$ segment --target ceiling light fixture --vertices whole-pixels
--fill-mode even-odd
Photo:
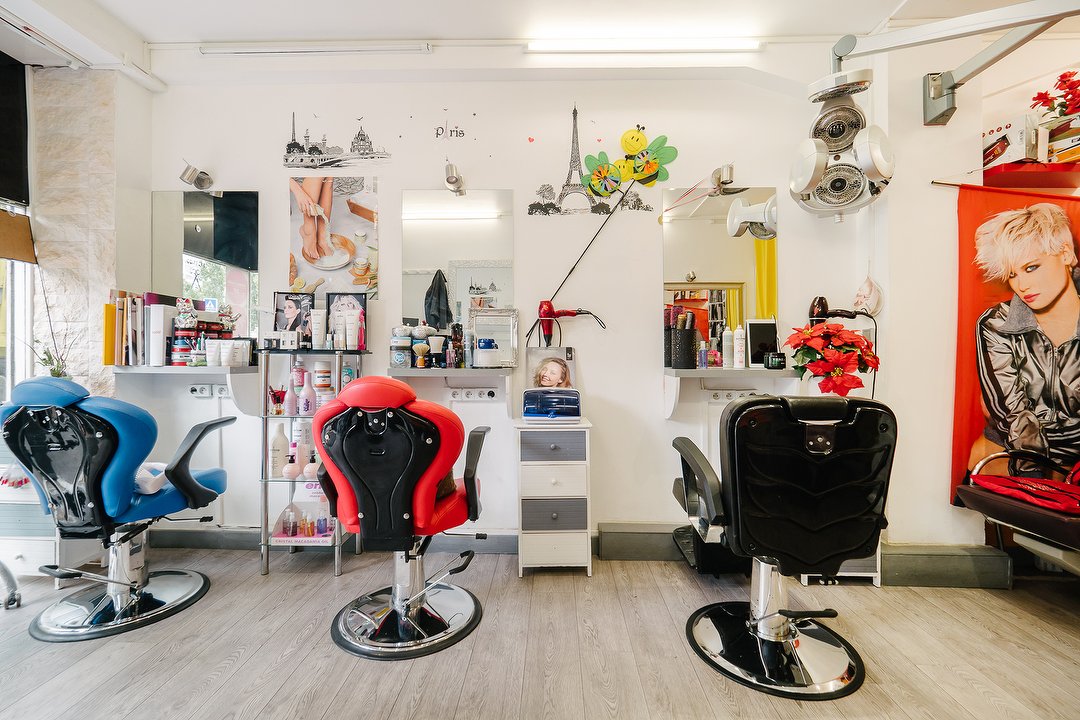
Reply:
[[[554,54],[563,53],[699,53],[760,51],[763,45],[760,41],[748,38],[601,38],[593,39],[571,38],[531,39],[526,46],[525,52]]]
[[[199,46],[199,52],[203,55],[218,56],[247,56],[252,57],[312,55],[385,54],[430,54],[433,50],[430,42],[389,42],[337,41],[339,42],[277,43],[207,43]]]

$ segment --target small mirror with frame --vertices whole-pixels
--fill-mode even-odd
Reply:
[[[477,345],[477,349],[473,351],[474,367],[503,367],[512,368],[517,366],[518,342],[518,312],[516,308],[469,308],[469,324],[472,328]],[[495,349],[493,354],[484,353],[485,360],[478,362],[477,350]],[[492,340],[496,348],[480,348],[480,340]]]

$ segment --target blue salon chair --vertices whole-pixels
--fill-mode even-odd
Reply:
[[[236,421],[232,416],[194,425],[164,472],[167,481],[153,494],[138,494],[135,475],[155,443],[158,429],[152,416],[143,409],[112,398],[90,396],[86,389],[70,380],[46,377],[24,381],[13,389],[11,400],[0,407],[3,439],[31,479],[47,513],[52,515],[62,538],[99,538],[110,554],[107,577],[55,566],[43,566],[40,571],[59,579],[87,579],[99,583],[73,593],[40,613],[30,625],[31,636],[50,643],[84,640],[121,633],[161,620],[193,604],[209,590],[209,579],[201,573],[183,570],[148,571],[144,534],[153,522],[176,512],[208,506],[226,487],[226,473],[220,468],[198,471],[189,471],[189,461],[196,446],[207,433]]]
[[[720,474],[713,469],[698,447],[686,437],[675,438],[673,445],[682,458],[683,477],[676,480],[673,491],[704,543],[722,543],[737,557],[752,558],[750,602],[721,602],[702,607],[690,616],[686,628],[687,640],[701,658],[730,679],[769,694],[804,700],[831,700],[854,692],[866,677],[861,657],[851,644],[817,619],[837,616],[836,610],[792,610],[788,604],[784,576],[811,575],[835,578],[843,561],[875,554],[881,529],[886,526],[884,512],[898,427],[893,413],[879,401],[858,398],[750,396],[728,403],[720,419]]]

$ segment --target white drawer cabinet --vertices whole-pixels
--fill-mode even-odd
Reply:
[[[580,422],[571,424],[517,423],[519,474],[519,577],[526,567],[585,567],[590,577],[592,569],[590,528],[591,524],[591,507],[589,491],[589,465],[590,459],[589,436],[591,424],[583,418]]]

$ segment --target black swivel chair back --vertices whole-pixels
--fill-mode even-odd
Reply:
[[[897,435],[895,416],[883,403],[860,398],[751,396],[729,403],[720,419],[720,476],[715,472],[699,449],[688,438],[677,438],[673,444],[681,455],[684,477],[675,484],[695,530],[705,542],[722,542],[737,556],[753,558],[750,602],[720,602],[697,610],[687,622],[687,638],[697,653],[718,671],[739,682],[771,694],[808,700],[837,698],[856,691],[865,675],[860,656],[847,641],[814,619],[837,616],[834,610],[794,611],[787,608],[783,576],[804,574],[834,577],[844,561],[875,554],[881,529],[886,526],[884,511]]]
[[[872,401],[834,397],[777,397],[757,396],[729,405],[722,414],[720,443],[722,487],[727,518],[726,535],[729,548],[738,555],[771,559],[782,575],[817,574],[835,577],[843,561],[875,554],[880,532],[887,524],[884,513],[897,426],[889,408]]]

